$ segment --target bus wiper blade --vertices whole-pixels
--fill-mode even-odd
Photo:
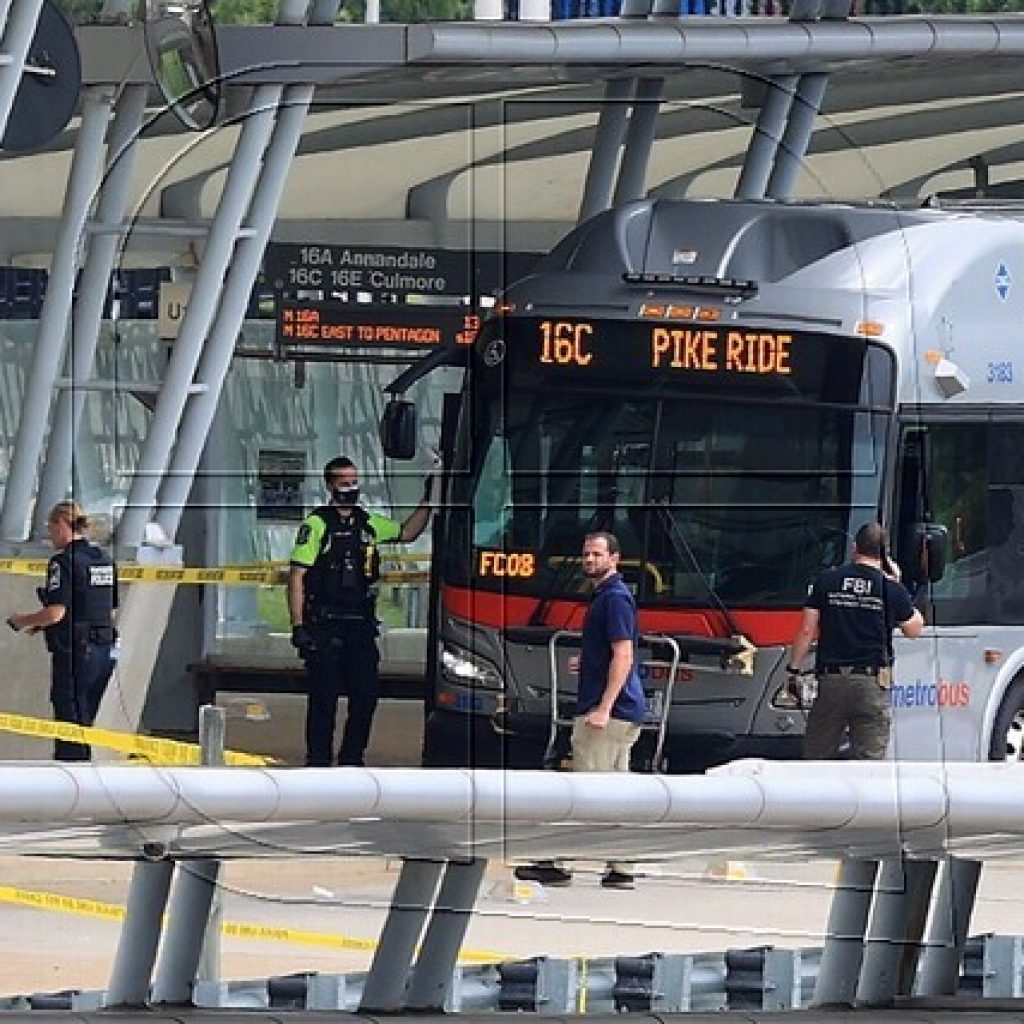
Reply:
[[[703,571],[695,554],[682,533],[675,515],[666,498],[660,501],[654,500],[653,504],[678,558],[688,563],[704,584],[710,598],[724,620],[732,636],[725,638],[704,638],[719,646],[708,653],[726,654],[723,644],[731,645],[728,655],[729,662],[743,675],[753,675],[753,659],[757,649],[747,636],[741,631],[731,613]],[[690,638],[676,637],[682,643],[687,642]]]

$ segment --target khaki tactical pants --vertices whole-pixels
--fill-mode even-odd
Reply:
[[[891,725],[890,696],[892,670],[884,667],[878,675],[844,674],[823,674],[818,677],[817,695],[808,718],[803,744],[804,759],[823,760],[837,758],[845,731],[849,733],[852,759],[883,759],[886,753]]]

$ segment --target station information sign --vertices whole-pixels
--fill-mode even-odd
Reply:
[[[443,344],[472,345],[480,325],[480,316],[459,307],[395,305],[385,306],[362,304],[291,302],[282,299],[277,306],[277,335],[279,343],[284,347],[390,349],[419,349],[436,347]]]
[[[528,273],[540,255],[535,253],[455,250],[419,247],[344,245],[317,243],[298,244],[274,242],[268,244],[263,263],[264,281],[277,293],[286,295],[301,291],[320,291],[326,296],[332,292],[357,291],[375,295],[477,296],[492,294]]]

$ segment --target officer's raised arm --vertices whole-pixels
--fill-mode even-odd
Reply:
[[[440,482],[438,478],[441,463],[439,454],[431,448],[431,456],[435,466],[427,475],[424,481],[422,496],[420,502],[410,515],[402,524],[400,535],[398,539],[402,542],[410,542],[416,540],[424,531],[429,522],[432,511],[436,508],[439,497]]]

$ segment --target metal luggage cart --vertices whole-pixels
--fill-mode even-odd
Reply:
[[[680,645],[674,637],[663,634],[640,634],[637,651],[647,648],[653,651],[660,647],[670,653],[669,669],[665,681],[651,680],[644,683],[645,700],[647,705],[645,719],[641,726],[642,733],[654,733],[654,748],[646,765],[646,770],[654,772],[661,770],[663,752],[674,687],[682,659]],[[548,641],[550,681],[550,724],[548,741],[544,756],[544,765],[550,767],[555,767],[559,746],[559,730],[572,729],[573,718],[561,713],[559,705],[559,681],[558,644],[574,641],[578,649],[582,634],[573,630],[556,630]]]

